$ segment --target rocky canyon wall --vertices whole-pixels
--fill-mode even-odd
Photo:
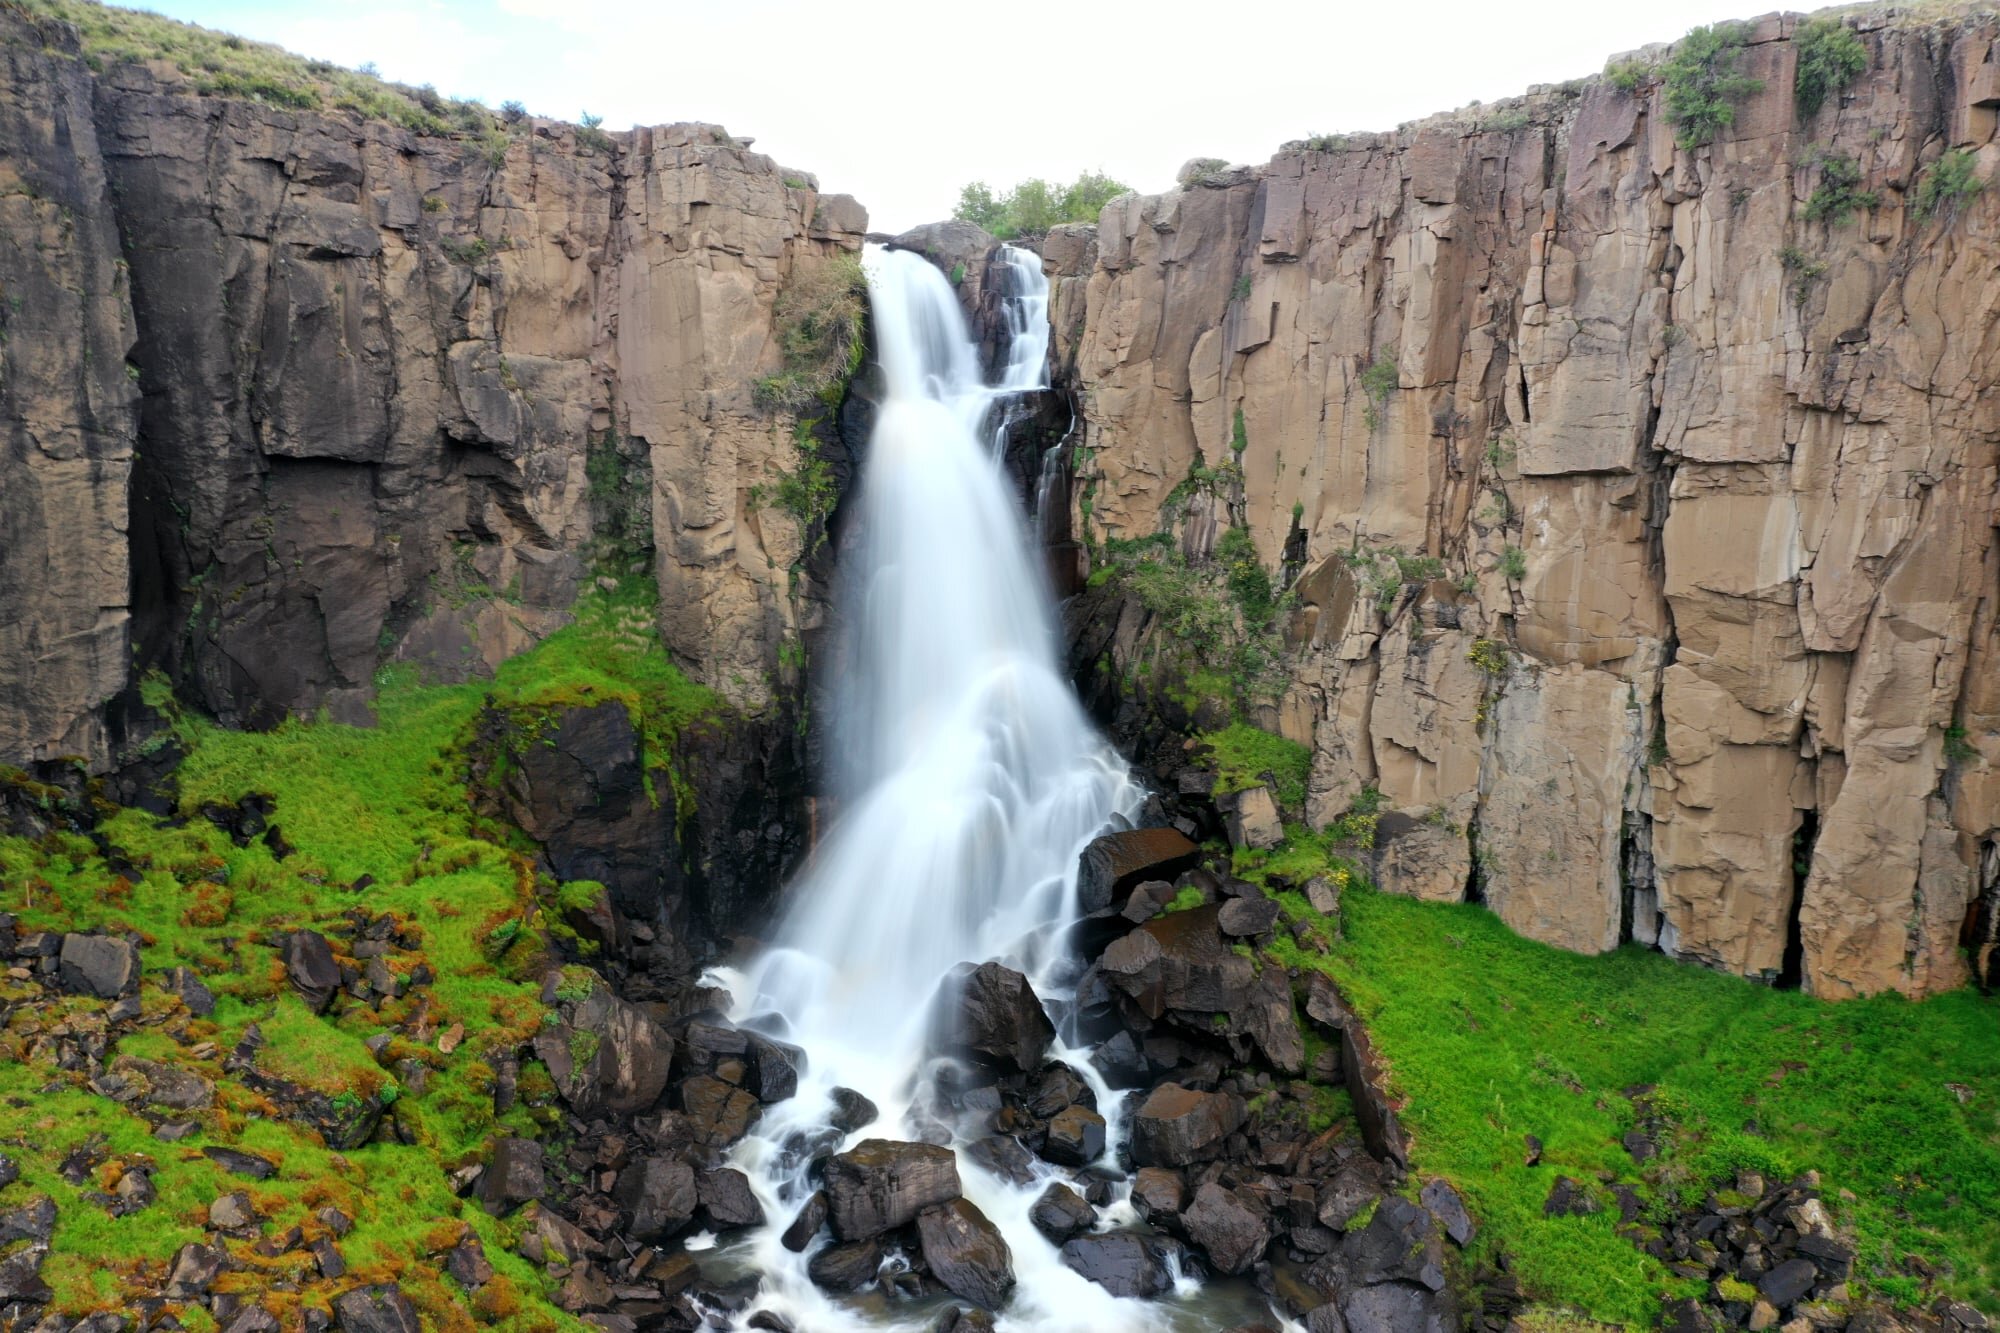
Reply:
[[[8,348],[0,405],[10,431],[0,491],[0,761],[109,756],[137,674],[159,667],[202,709],[235,726],[316,713],[362,721],[381,666],[408,660],[447,680],[478,673],[561,624],[586,578],[655,575],[662,635],[681,665],[748,715],[771,712],[787,686],[780,650],[816,612],[792,575],[806,540],[793,516],[753,496],[795,463],[794,416],[753,402],[756,381],[782,368],[773,310],[788,282],[859,248],[866,214],[713,126],[679,125],[614,134],[522,118],[483,133],[417,134],[381,120],[206,95],[164,62],[88,68],[73,30],[0,7],[0,268]]]
[[[1071,518],[1099,564],[1109,542],[1168,530],[1198,555],[1230,518],[1246,526],[1264,565],[1292,577],[1286,687],[1260,720],[1313,749],[1308,819],[1324,826],[1371,786],[1384,797],[1375,860],[1387,887],[1448,899],[1476,893],[1519,932],[1571,949],[1598,952],[1635,937],[1688,960],[1837,997],[1890,989],[1922,995],[1966,980],[1960,928],[1994,881],[2000,820],[2000,642],[1996,642],[1996,445],[2000,445],[2000,188],[1920,210],[1926,175],[1956,149],[1990,182],[2000,164],[2000,29],[1990,17],[1932,22],[1891,13],[1857,20],[1868,68],[1811,116],[1795,106],[1796,17],[1756,21],[1738,67],[1763,82],[1710,144],[1680,147],[1656,74],[1627,91],[1603,76],[1379,134],[1290,145],[1260,169],[1193,163],[1176,190],[1111,203],[1096,227],[1059,227],[1045,243],[1060,361],[1085,413]],[[1857,165],[1863,207],[1808,220],[1834,157]],[[1196,467],[1229,479],[1224,514],[1196,523],[1182,485]]]

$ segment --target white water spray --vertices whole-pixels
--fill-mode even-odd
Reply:
[[[1059,668],[1049,598],[1027,551],[1026,526],[998,457],[1008,401],[1046,384],[1047,286],[1036,255],[1008,249],[1011,335],[997,386],[984,385],[961,311],[944,277],[914,253],[872,253],[868,265],[875,334],[887,388],[869,445],[859,503],[860,540],[845,592],[848,622],[833,722],[841,812],[813,862],[791,889],[773,948],[741,974],[717,974],[737,997],[732,1017],[805,1048],[807,1064],[796,1098],[773,1107],[732,1156],[759,1192],[771,1224],[728,1248],[766,1279],[756,1304],[813,1331],[928,1328],[936,1308],[827,1297],[777,1237],[812,1188],[798,1143],[825,1134],[836,1086],[858,1090],[879,1106],[880,1118],[840,1146],[868,1137],[945,1139],[951,1130],[930,1115],[923,1077],[927,1012],[943,978],[959,963],[1000,959],[1028,974],[1045,1000],[1064,993],[1063,931],[1073,919],[1076,860],[1089,839],[1130,819],[1142,797],[1118,757],[1088,723]],[[1176,1321],[1167,1307],[1116,1298],[1067,1269],[1028,1218],[1044,1180],[1017,1187],[960,1156],[965,1193],[1005,1234],[1019,1283],[999,1327],[1019,1333],[1160,1329]],[[1056,1051],[1095,1084],[1115,1135],[1116,1103],[1086,1060],[1060,1045]]]

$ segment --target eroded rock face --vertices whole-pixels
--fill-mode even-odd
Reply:
[[[1806,124],[1791,100],[1794,17],[1753,23],[1742,71],[1765,82],[1713,145],[1678,149],[1656,85],[1628,94],[1598,79],[1336,145],[1290,145],[1260,170],[1197,175],[1170,193],[1114,200],[1095,228],[1062,228],[1045,243],[1057,348],[1087,421],[1071,523],[1089,541],[1169,532],[1199,556],[1230,519],[1245,526],[1266,568],[1295,581],[1287,690],[1260,721],[1314,749],[1308,817],[1324,826],[1371,784],[1408,824],[1376,849],[1386,885],[1429,898],[1478,892],[1521,933],[1590,953],[1635,937],[1688,960],[1837,997],[1890,989],[1923,995],[1964,980],[1957,932],[2000,875],[2000,676],[1994,612],[1995,352],[1981,331],[1996,300],[1991,234],[2000,194],[1986,189],[1947,216],[1918,216],[1913,193],[1941,149],[1999,154],[1984,62],[1997,32],[1989,18],[1937,29],[1863,20],[1870,68]],[[1818,178],[1805,145],[1853,158],[1879,204],[1836,226],[1801,218]],[[1143,611],[1115,600],[1078,634],[1115,683],[1143,632]],[[1211,509],[1166,504],[1192,467],[1242,471]],[[1342,558],[1355,548],[1438,561],[1381,588]]]
[[[511,125],[500,148],[476,137],[420,136],[381,121],[205,96],[167,66],[109,65],[93,76],[66,29],[13,10],[1,16],[0,154],[33,184],[0,207],[8,232],[45,238],[0,257],[0,277],[19,300],[0,409],[10,440],[0,460],[0,656],[25,665],[0,684],[0,760],[80,753],[102,766],[115,748],[135,665],[164,668],[184,694],[226,724],[259,726],[326,707],[341,720],[366,721],[376,669],[398,659],[450,680],[480,674],[563,623],[587,575],[656,577],[658,627],[679,664],[748,714],[772,710],[792,681],[777,653],[822,603],[812,579],[793,597],[807,539],[789,514],[749,497],[795,463],[790,416],[753,403],[756,381],[781,369],[774,310],[785,284],[860,247],[866,213],[709,125],[667,125],[582,143],[572,126],[528,119]]]

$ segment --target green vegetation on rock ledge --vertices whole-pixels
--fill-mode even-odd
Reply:
[[[1217,779],[1215,794],[1225,795],[1268,783],[1281,806],[1295,809],[1303,805],[1312,759],[1310,748],[1239,721],[1225,728],[1203,734],[1201,740],[1212,748]]]
[[[477,102],[442,98],[433,88],[401,85],[319,60],[310,60],[283,49],[143,11],[91,3],[87,0],[18,0],[28,12],[72,24],[80,31],[86,60],[97,70],[113,64],[167,61],[189,78],[199,94],[241,97],[302,110],[349,110],[424,134],[464,133],[497,134],[505,121]]]
[[[1744,23],[1724,23],[1694,28],[1677,45],[1662,70],[1668,115],[1677,128],[1677,141],[1683,149],[1692,150],[1713,140],[1718,133],[1734,123],[1736,105],[1762,89],[1763,81],[1737,72],[1737,64],[1748,42],[1750,28]]]
[[[776,334],[783,360],[782,372],[758,381],[753,391],[759,404],[767,410],[807,411],[817,404],[828,409],[837,408],[849,382],[865,357],[866,279],[858,256],[839,255],[820,261],[803,263],[789,276],[777,299],[774,311]]]
[[[1828,95],[1845,87],[1866,70],[1869,61],[1866,48],[1857,34],[1837,19],[1821,17],[1808,20],[1797,29],[1793,40],[1796,48],[1795,101],[1801,116],[1811,116],[1823,105]]]
[[[1068,183],[1031,178],[998,195],[982,180],[963,186],[953,217],[974,223],[999,240],[1039,238],[1055,225],[1075,222],[1096,223],[1104,205],[1118,196],[1132,192],[1129,187],[1101,173],[1087,171]]]
[[[1541,1301],[1630,1325],[1653,1327],[1665,1298],[1700,1294],[1700,1284],[1676,1277],[1622,1234],[1615,1204],[1589,1216],[1546,1216],[1542,1207],[1559,1175],[1610,1195],[1600,1179],[1632,1184],[1648,1205],[1638,1224],[1649,1230],[1753,1170],[1777,1181],[1817,1169],[1836,1220],[1856,1243],[1855,1293],[1906,1305],[1944,1292],[2000,1313],[2000,1003],[1966,989],[1914,1003],[1893,995],[1833,1004],[1689,966],[1632,945],[1599,958],[1573,954],[1518,937],[1484,906],[1427,904],[1374,891],[1334,853],[1333,839],[1298,828],[1274,851],[1237,853],[1237,871],[1272,888],[1298,939],[1281,930],[1269,954],[1283,965],[1327,971],[1365,1020],[1399,1097],[1413,1157],[1412,1184],[1443,1175],[1462,1191],[1482,1227],[1472,1259],[1504,1252],[1523,1289]],[[1339,923],[1317,913],[1294,888],[1321,874],[1345,887]],[[1649,1128],[1660,1155],[1640,1164],[1620,1141],[1636,1128]],[[1528,1135],[1541,1141],[1539,1163],[1526,1165]]]
[[[560,1137],[565,1117],[538,1066],[522,1070],[519,1099],[503,1115],[494,1113],[494,1067],[547,1019],[538,990],[565,912],[598,899],[598,886],[540,878],[518,833],[487,824],[474,812],[461,750],[487,700],[519,713],[619,699],[634,713],[654,766],[664,765],[678,731],[717,711],[716,696],[682,678],[631,608],[652,596],[644,580],[629,580],[618,596],[587,599],[576,624],[502,666],[492,682],[427,687],[402,674],[383,678],[373,729],[295,720],[265,733],[229,732],[189,718],[178,726],[188,753],[178,773],[180,822],[120,808],[97,829],[129,866],[120,875],[88,837],[57,831],[36,839],[0,838],[0,882],[21,929],[131,931],[143,940],[142,1015],[105,1056],[159,1060],[212,1082],[214,1105],[186,1115],[198,1128],[176,1144],[154,1139],[148,1121],[53,1063],[58,1018],[76,1032],[105,1031],[102,1003],[73,997],[35,1001],[33,982],[0,978],[0,1145],[21,1165],[25,1190],[50,1195],[61,1215],[42,1274],[62,1312],[123,1308],[127,1286],[163,1271],[181,1245],[201,1239],[210,1201],[242,1188],[274,1232],[296,1224],[311,1239],[328,1233],[319,1210],[334,1206],[355,1222],[340,1244],[347,1280],[398,1282],[430,1328],[582,1328],[549,1304],[548,1278],[511,1252],[512,1225],[455,1196],[447,1171],[478,1159],[494,1136]],[[404,982],[421,966],[430,979],[374,1006],[356,1002],[320,1017],[288,987],[277,947],[289,931],[315,927],[338,941],[353,912],[394,920],[400,947],[387,961]],[[256,1068],[297,1084],[336,1118],[393,1102],[397,1134],[336,1152],[316,1129],[223,1064],[252,1024],[265,1040]],[[327,1303],[304,1247],[272,1259],[230,1240],[240,1270],[224,1277],[278,1312]],[[270,794],[287,856],[266,836],[236,842],[199,811],[235,804],[252,791]],[[158,1200],[121,1218],[84,1195],[138,1164],[149,1164]],[[471,1294],[447,1276],[440,1255],[467,1236],[478,1236],[498,1276]],[[217,997],[212,1018],[189,1017],[158,977],[177,964],[193,969]],[[280,1163],[277,1175],[254,1184],[228,1175],[200,1149],[234,1147]],[[57,1170],[69,1153],[96,1142],[104,1164],[76,1185]]]

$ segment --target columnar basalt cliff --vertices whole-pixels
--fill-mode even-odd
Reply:
[[[405,659],[452,679],[485,669],[560,624],[587,576],[656,575],[663,635],[688,672],[753,714],[780,702],[780,646],[817,613],[789,575],[808,541],[792,514],[753,502],[754,488],[794,465],[793,417],[753,403],[756,381],[781,369],[773,309],[788,281],[859,247],[866,214],[710,125],[679,125],[614,135],[525,118],[483,134],[419,135],[380,120],[203,95],[169,66],[113,65],[93,77],[69,29],[4,10],[0,24],[9,70],[4,105],[10,369],[2,393],[13,430],[4,495],[8,573],[0,605],[9,669],[0,704],[0,758],[108,757],[107,705],[154,665],[227,724],[260,725],[321,709],[363,720],[378,668]]]
[[[1989,17],[1936,23],[1891,13],[1858,21],[1868,68],[1810,116],[1794,105],[1795,17],[1752,24],[1737,70],[1763,81],[1711,143],[1681,147],[1657,75],[1589,80],[1382,134],[1290,145],[1261,170],[1192,163],[1177,190],[1110,204],[1097,227],[1060,227],[1046,241],[1058,350],[1087,416],[1075,496],[1077,531],[1095,543],[1170,530],[1197,555],[1231,519],[1246,526],[1266,567],[1296,571],[1288,686],[1263,720],[1313,748],[1310,822],[1323,826],[1371,785],[1385,797],[1376,860],[1391,888],[1449,899],[1475,892],[1520,932],[1579,951],[1604,951],[1633,936],[1686,959],[1839,997],[1889,989],[1922,995],[1965,981],[1960,928],[1994,883],[2000,822],[2000,648],[1994,626],[2000,190],[1940,200],[1925,184],[1945,153],[1989,179],[1999,162],[2000,28]],[[1183,482],[1198,465],[1231,480],[1214,513],[1186,502]],[[1826,207],[1848,161],[1857,207]]]

